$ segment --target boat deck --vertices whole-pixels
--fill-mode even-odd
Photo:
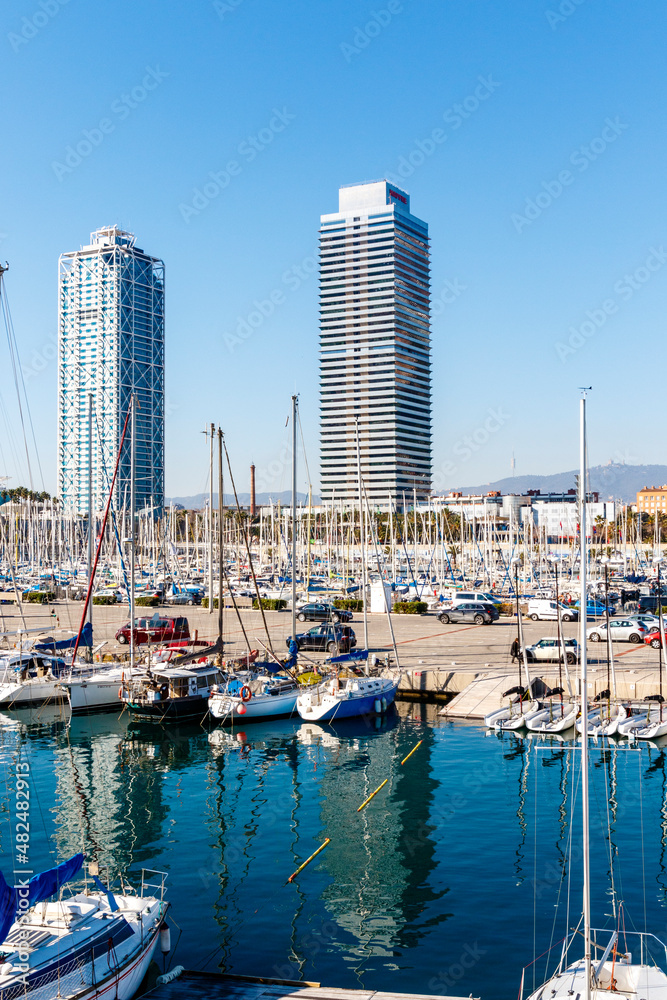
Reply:
[[[316,983],[294,982],[189,971],[185,971],[170,983],[157,986],[144,996],[153,1000],[288,1000],[365,1000],[433,1000],[460,1000],[452,997],[435,997],[431,995],[391,993],[379,991],[323,987]]]

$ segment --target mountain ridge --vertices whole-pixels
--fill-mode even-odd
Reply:
[[[646,486],[657,486],[667,482],[667,465],[629,465],[612,462],[589,468],[590,491],[599,492],[601,500],[615,499],[624,503],[635,503],[637,491]],[[577,469],[564,472],[546,475],[529,475],[508,477],[478,486],[456,487],[456,491],[467,495],[484,494],[494,490],[504,493],[524,494],[529,490],[539,490],[543,493],[553,492],[561,493],[574,488]],[[200,493],[192,496],[174,497],[166,499],[167,504],[175,504],[190,510],[204,509],[208,502],[208,493]],[[265,506],[272,502],[284,506],[291,505],[291,491],[287,490],[272,494],[265,491],[256,495],[257,506]],[[242,507],[250,506],[250,493],[241,493],[237,496]],[[224,506],[235,507],[234,495],[223,494]],[[306,503],[308,499],[307,493],[297,493],[297,499],[300,504]],[[320,504],[320,497],[313,495],[312,504]],[[217,508],[217,493],[213,494],[213,506]]]

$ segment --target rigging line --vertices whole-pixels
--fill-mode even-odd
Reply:
[[[647,933],[647,916],[646,893],[645,861],[644,840],[643,806],[641,754],[637,754],[639,773],[639,800],[640,822],[641,846],[642,872],[643,908],[644,918],[644,933]]]
[[[129,602],[130,589],[127,571],[123,554],[122,546],[118,530],[115,508],[112,498],[110,509],[114,533],[116,540],[127,595]],[[100,455],[103,474],[106,482],[107,491],[111,489],[111,485],[109,477],[104,454],[102,435],[96,411],[94,415],[100,450]],[[93,530],[90,526],[88,530]]]
[[[224,449],[235,499],[237,510],[239,514],[239,527],[242,533],[248,556],[248,560],[265,631],[266,632],[269,649],[273,654],[273,648],[264,611],[263,603],[259,590],[255,573],[246,526],[243,520],[230,461],[225,438],[223,433],[222,438],[222,442]]]
[[[535,775],[533,784],[534,788],[534,855],[533,878],[533,885],[537,886],[537,800],[538,794],[537,767],[535,767]],[[537,894],[534,890],[533,895],[533,992],[535,992],[536,985],[535,980],[537,967],[536,952],[537,901]],[[537,748],[535,748],[535,754],[537,754]]]
[[[613,851],[612,847],[611,832],[610,804],[609,799],[609,776],[603,760],[602,766],[604,777],[606,808],[609,856],[609,864],[612,899],[612,913],[615,920],[617,915],[616,904],[616,892],[614,872]],[[611,746],[608,751],[610,755],[609,759],[611,762]]]
[[[5,426],[6,436],[14,466],[19,477],[23,478],[23,474],[20,461],[17,453],[13,430],[10,423],[9,418],[2,394],[0,392],[0,411]]]
[[[21,384],[23,388],[23,393],[35,450],[42,488],[44,487],[43,475],[35,438],[34,429],[20,363],[20,359],[11,317],[6,291],[1,297],[2,301],[2,307],[12,368],[25,449],[30,485],[33,490],[33,482],[23,410],[21,399]],[[0,286],[5,287],[2,278],[2,273],[0,273]]]
[[[310,487],[311,482],[307,458],[302,424],[300,416],[300,413],[297,409],[297,420],[299,428],[305,468],[306,469],[307,481]]]

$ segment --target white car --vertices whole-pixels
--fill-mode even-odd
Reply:
[[[650,630],[648,626],[642,622],[622,618],[617,620],[609,621],[609,635],[612,641],[627,641],[636,644],[641,643]],[[588,630],[587,637],[592,642],[607,641],[607,623],[601,623]]]
[[[563,651],[568,664],[576,664],[579,654],[579,646],[575,639],[563,638],[562,647],[557,638],[546,637],[541,639],[536,643],[526,647],[526,657],[528,662],[541,661],[557,662],[563,658]]]
[[[624,617],[624,621],[640,622],[646,626],[650,631],[659,629],[659,620],[658,616],[647,613],[634,613]]]

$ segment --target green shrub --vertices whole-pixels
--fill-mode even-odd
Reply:
[[[92,601],[93,605],[111,605],[116,604],[116,597],[112,595],[104,595],[100,596],[93,596]]]
[[[207,596],[202,598],[201,605],[202,607],[207,608],[209,607],[209,599]],[[213,599],[213,609],[217,609],[219,605],[219,599],[215,596]]]
[[[278,611],[286,609],[287,605],[286,599],[262,599],[261,605],[264,610],[269,610]],[[253,598],[253,602],[252,605],[253,609],[259,609],[259,602],[257,598]]]
[[[428,607],[427,603],[422,601],[401,601],[395,603],[392,608],[392,612],[398,614],[410,614],[414,615],[427,613]]]
[[[333,604],[336,609],[360,612],[363,610],[363,600],[358,598],[347,598],[343,599],[337,598],[339,599],[334,599]]]
[[[135,606],[146,607],[154,607],[158,606],[159,602],[159,597],[140,596],[135,598]]]
[[[51,602],[55,599],[55,595],[53,592],[39,591],[29,591],[24,596],[24,600],[29,603],[46,604]]]
[[[509,617],[515,615],[515,606],[508,602],[503,602],[498,609],[500,615]]]

